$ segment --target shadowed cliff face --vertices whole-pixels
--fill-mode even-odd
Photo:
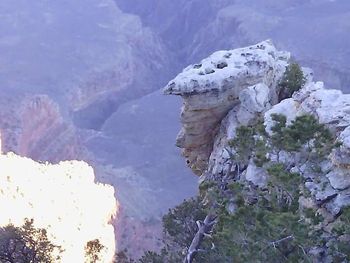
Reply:
[[[36,160],[45,161],[50,161],[56,163],[63,160],[76,159],[85,159],[89,156],[87,152],[84,148],[78,134],[77,130],[69,121],[64,119],[60,111],[57,103],[47,95],[28,95],[23,97],[11,96],[7,94],[0,97],[0,124],[3,141],[3,149],[5,152],[12,151],[22,156],[27,156]]]
[[[117,224],[117,235],[121,238],[120,247],[125,248],[135,256],[142,255],[142,249],[158,249],[158,240],[161,235],[161,217],[169,209],[196,192],[197,180],[186,166],[181,156],[180,150],[175,147],[174,139],[180,126],[178,119],[181,103],[178,98],[165,99],[163,95],[158,91],[140,99],[131,101],[121,106],[108,120],[102,128],[101,132],[87,138],[85,143],[90,151],[94,153],[98,163],[103,165],[99,180],[116,186],[118,199],[122,207],[121,213],[122,218]]]

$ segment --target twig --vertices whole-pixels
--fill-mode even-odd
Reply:
[[[289,236],[283,238],[275,241],[270,242],[271,246],[272,244],[275,249],[276,249],[276,245],[286,240],[293,239],[294,239],[294,236],[293,235],[289,235]]]

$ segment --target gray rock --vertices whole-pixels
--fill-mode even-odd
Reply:
[[[329,173],[325,176],[329,179],[330,183],[334,189],[342,190],[346,189],[350,187],[350,171],[347,169],[336,168]]]
[[[258,167],[251,161],[248,166],[245,173],[245,179],[250,182],[257,186],[262,188],[266,186],[267,185],[268,175],[265,170],[265,169]]]

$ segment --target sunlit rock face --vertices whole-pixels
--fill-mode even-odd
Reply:
[[[54,165],[47,163],[39,163],[27,158],[21,157],[11,153],[0,155],[0,225],[4,226],[10,223],[19,226],[23,224],[25,218],[34,219],[34,226],[47,229],[49,239],[55,244],[63,247],[62,263],[84,262],[84,247],[88,241],[98,239],[105,248],[101,254],[101,262],[111,262],[115,251],[115,239],[113,227],[110,223],[117,211],[117,203],[114,197],[114,190],[111,186],[100,184],[94,182],[94,171],[86,162],[68,161]]]

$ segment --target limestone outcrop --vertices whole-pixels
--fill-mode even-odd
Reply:
[[[322,227],[328,242],[318,255],[322,260],[316,262],[333,262],[326,256],[335,237],[327,234],[336,222],[343,209],[350,206],[350,94],[344,94],[339,90],[325,88],[323,82],[314,82],[312,69],[302,68],[306,83],[290,97],[279,101],[278,97],[281,78],[290,62],[289,52],[278,51],[269,40],[250,47],[234,50],[217,52],[199,64],[189,66],[172,81],[168,85],[165,89],[166,94],[182,96],[184,103],[181,115],[182,128],[177,139],[177,145],[182,148],[188,164],[193,172],[201,176],[201,181],[216,182],[241,181],[253,188],[267,189],[268,185],[268,169],[263,165],[257,165],[254,159],[254,154],[248,155],[248,159],[242,167],[237,158],[239,154],[229,145],[236,136],[237,128],[244,126],[263,129],[263,133],[255,133],[254,137],[270,137],[275,133],[276,116],[285,116],[286,128],[300,117],[309,116],[327,130],[332,138],[332,148],[319,159],[311,157],[310,153],[315,151],[316,143],[314,139],[299,148],[300,152],[293,150],[273,150],[273,146],[268,140],[262,141],[266,147],[265,155],[270,163],[282,164],[289,172],[298,174],[303,178],[300,183],[301,189],[307,189],[308,194],[300,193],[299,202],[302,208],[311,208],[323,216]],[[254,147],[251,151],[255,152],[259,150]]]
[[[219,51],[199,63],[188,67],[166,86],[164,94],[181,95],[184,100],[181,116],[182,128],[177,139],[177,146],[183,149],[183,153],[189,165],[195,173],[200,175],[208,166],[208,160],[213,148],[214,139],[218,132],[222,120],[226,117],[228,112],[237,106],[242,104],[239,117],[244,124],[254,112],[260,112],[269,105],[277,102],[276,87],[284,71],[290,56],[288,52],[278,52],[269,40],[250,47],[227,51]]]

